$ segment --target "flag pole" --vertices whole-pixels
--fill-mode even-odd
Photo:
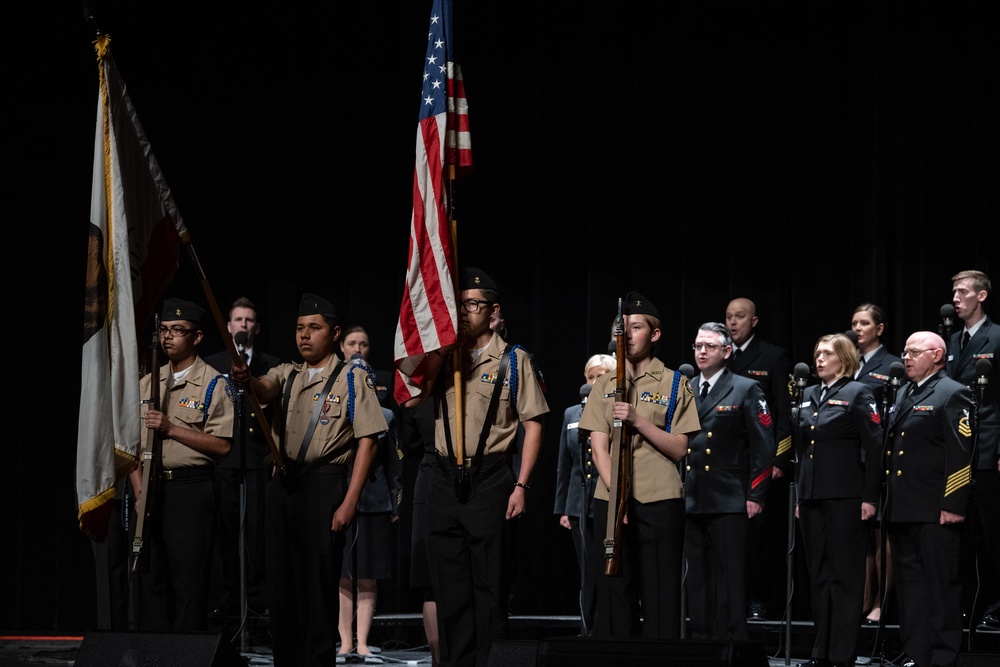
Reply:
[[[458,329],[457,342],[452,352],[453,366],[453,382],[455,389],[455,418],[456,430],[455,447],[456,465],[458,469],[460,478],[464,478],[465,443],[464,416],[464,377],[462,365],[463,355],[463,336],[461,332],[461,288],[459,280],[458,248],[457,237],[457,220],[454,215],[454,196],[456,173],[454,164],[448,164],[448,214],[451,242],[452,276],[455,293],[456,312]]]
[[[226,323],[204,271],[201,265],[189,235],[182,237],[182,244],[187,248],[199,278],[206,300],[213,315],[227,351],[234,365],[244,363],[236,347],[232,336],[229,332]],[[264,414],[258,399],[251,386],[246,385],[246,394],[252,409],[267,441],[271,452],[273,462],[280,472],[284,472],[284,459],[274,440],[271,429]]]

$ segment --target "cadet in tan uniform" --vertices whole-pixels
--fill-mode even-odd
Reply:
[[[522,348],[511,346],[489,328],[491,315],[499,312],[499,292],[494,281],[479,269],[467,268],[460,271],[462,344],[464,353],[464,467],[472,481],[466,486],[459,483],[455,460],[455,385],[450,363],[434,382],[443,362],[452,355],[429,355],[427,375],[430,379],[419,396],[403,406],[412,409],[428,397],[434,398],[437,463],[432,469],[427,502],[427,547],[431,578],[439,619],[441,665],[485,665],[492,640],[505,638],[507,631],[509,586],[508,521],[523,515],[532,472],[542,443],[542,418],[549,410],[529,356]],[[514,477],[509,454],[517,435],[519,420],[525,430],[518,474]],[[499,390],[497,411],[488,428],[483,429],[494,390]],[[500,373],[501,361],[507,364],[506,372]]]
[[[595,490],[594,522],[597,541],[593,548],[603,555],[611,480],[610,438],[614,419],[621,419],[632,434],[633,466],[632,495],[628,500],[627,521],[623,531],[622,576],[597,575],[596,637],[626,637],[637,633],[637,605],[641,603],[643,621],[641,632],[643,638],[668,639],[680,637],[681,609],[681,572],[683,555],[685,510],[678,464],[688,452],[688,436],[701,431],[694,398],[686,378],[664,366],[654,355],[654,346],[661,334],[657,307],[637,292],[629,292],[624,305],[627,375],[627,401],[614,401],[615,373],[608,373],[597,380],[581,417],[579,428],[591,431],[592,456],[601,478]]]
[[[277,415],[273,427],[284,458],[284,471],[275,475],[268,487],[265,518],[267,579],[271,595],[271,633],[275,665],[316,666],[336,663],[336,633],[330,631],[338,623],[338,591],[346,529],[354,519],[356,507],[375,453],[377,437],[388,429],[375,393],[375,382],[362,367],[343,363],[335,353],[340,330],[332,303],[318,296],[305,293],[301,300],[295,338],[304,363],[283,363],[260,378],[251,377],[245,364],[232,369],[233,378],[253,390],[261,404],[275,402]],[[355,473],[347,483],[347,466],[353,458]]]
[[[149,429],[159,431],[162,437],[161,482],[157,509],[147,530],[149,541],[149,573],[139,576],[139,595],[138,628],[147,631],[202,631],[208,628],[208,596],[218,495],[214,472],[215,461],[229,452],[233,430],[234,408],[225,380],[198,356],[196,348],[204,336],[200,328],[203,309],[195,303],[171,298],[164,302],[158,338],[169,363],[160,369],[160,411],[143,407],[143,447],[148,446]],[[151,377],[147,375],[140,381],[140,396],[150,397]],[[141,488],[142,467],[131,474],[137,497]]]

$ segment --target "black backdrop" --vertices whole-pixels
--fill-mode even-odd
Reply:
[[[469,100],[476,173],[458,185],[459,261],[484,267],[500,283],[511,339],[534,353],[547,381],[552,413],[521,539],[516,612],[565,613],[576,609],[571,542],[550,511],[561,412],[576,400],[586,358],[605,349],[617,298],[635,288],[657,303],[665,321],[660,357],[672,368],[686,361],[698,323],[722,319],[729,298],[746,295],[758,302],[761,337],[789,348],[793,362],[806,361],[818,335],[847,328],[854,305],[871,299],[890,314],[886,345],[898,354],[908,332],[936,327],[955,271],[978,267],[1000,280],[998,248],[997,4],[989,2],[764,3],[518,3],[458,0],[455,32]],[[289,359],[298,295],[308,290],[329,296],[347,322],[365,324],[372,336],[374,365],[389,368],[408,240],[418,88],[430,2],[373,1],[304,8],[292,3],[222,10],[196,2],[93,2],[96,21],[113,38],[112,51],[220,305],[243,293],[259,303],[264,325],[261,345]],[[8,519],[0,582],[0,628],[39,630],[95,627],[93,566],[88,539],[77,531],[74,477],[84,266],[97,90],[93,35],[77,3],[46,1],[11,10],[8,49],[8,206],[6,337],[10,349],[3,496]],[[170,294],[203,300],[191,264],[184,256]],[[380,611],[419,611],[402,586],[380,601]],[[214,352],[222,339],[211,331],[203,349]]]

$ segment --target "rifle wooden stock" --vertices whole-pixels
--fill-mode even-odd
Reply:
[[[186,245],[193,263],[199,276],[203,291],[233,365],[242,364],[245,362],[237,350],[232,336],[228,331],[226,323],[207,278],[201,266],[193,246],[188,239]],[[247,384],[245,394],[269,447],[273,463],[279,471],[284,472],[285,460],[274,439],[271,429],[264,414],[259,401],[253,389]]]
[[[622,533],[627,512],[628,500],[631,494],[632,471],[633,465],[632,457],[631,436],[626,425],[621,420],[614,420],[610,444],[611,467],[608,512],[605,541],[605,576],[621,576]],[[615,403],[627,401],[626,357],[621,298],[619,299],[618,314],[615,324],[617,366],[616,367]]]
[[[162,448],[162,435],[157,429],[147,429],[146,445],[142,454],[142,478],[140,494],[136,504],[137,520],[132,550],[131,571],[140,574],[149,573],[149,546],[146,534],[156,512],[159,493],[160,472]],[[151,349],[150,396],[145,402],[149,409],[160,410],[159,316],[154,321]]]

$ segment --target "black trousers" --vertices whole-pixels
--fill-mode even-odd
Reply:
[[[686,596],[693,639],[748,639],[746,604],[745,563],[750,519],[745,514],[727,513],[723,514],[687,514],[685,529],[685,558],[687,565]]]
[[[150,573],[138,577],[138,630],[177,632],[204,631],[208,629],[208,594],[213,552],[218,498],[216,483],[210,469],[203,476],[163,481],[159,510],[148,532],[150,539]]]
[[[623,535],[621,576],[606,576],[600,564],[597,577],[597,609],[594,635],[603,638],[640,636],[649,639],[676,639],[680,637],[681,611],[681,580],[684,542],[685,512],[683,499],[672,499],[643,504],[630,499]],[[604,554],[603,542],[609,505],[607,501],[596,500],[594,507],[595,535],[599,536],[594,545],[596,553]],[[641,604],[641,627],[637,622]]]
[[[935,523],[906,523],[892,522],[889,526],[894,582],[899,610],[902,649],[920,665],[950,665],[956,661],[962,638],[962,622],[960,605],[961,589],[959,584],[960,524],[942,525]]]
[[[331,531],[332,516],[342,502],[347,488],[346,468],[342,466],[326,466],[301,478],[293,488],[287,488],[282,474],[274,475],[268,487],[266,501],[266,520],[267,578],[272,591],[270,623],[274,664],[279,667],[323,667],[335,664],[339,605],[338,590],[344,547],[344,533]]]
[[[439,466],[432,468],[427,506],[427,550],[432,587],[437,605],[442,666],[485,666],[492,641],[507,638],[510,577],[509,536],[506,514],[507,504],[514,487],[514,479],[510,466],[502,465],[481,479],[477,479],[470,497],[464,505],[456,499],[452,473]]]
[[[863,602],[868,532],[867,526],[861,519],[861,498],[842,499],[799,500],[799,522],[803,536],[806,559],[810,573],[811,599],[816,636],[811,657],[849,663],[856,658]]]
[[[593,519],[589,517],[581,518],[573,516],[569,516],[574,547],[581,577],[580,606],[582,622],[588,633],[593,629],[596,605],[596,577],[601,553],[593,553],[594,537]]]

